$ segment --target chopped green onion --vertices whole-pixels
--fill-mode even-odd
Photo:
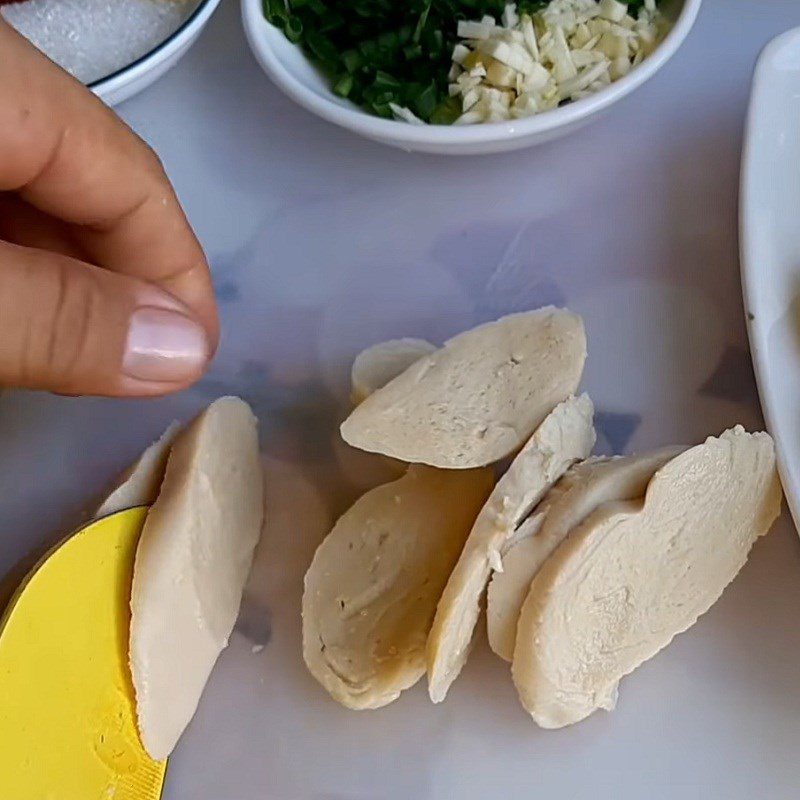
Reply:
[[[435,83],[432,81],[415,99],[413,103],[413,107],[418,116],[424,119],[429,119],[436,107],[437,103],[437,93]]]
[[[432,4],[432,0],[427,0],[425,7],[420,15],[416,26],[412,38],[415,43],[419,43],[423,30],[425,29]]]
[[[350,73],[355,73],[364,63],[362,56],[357,50],[349,50],[342,53],[342,61],[346,69]]]
[[[309,30],[306,34],[305,40],[308,46],[314,55],[321,60],[335,62],[339,60],[339,53],[337,49],[330,39],[314,30]]]
[[[286,22],[284,26],[284,33],[289,40],[294,43],[301,41],[303,30],[303,24],[300,18],[296,16],[291,16]]]
[[[392,118],[393,114],[390,107],[387,103],[382,103],[380,104],[373,104],[372,109],[376,115],[386,118]]]
[[[342,76],[334,83],[333,88],[334,93],[344,98],[348,97],[353,88],[353,77],[349,73]]]
[[[379,35],[378,40],[378,45],[385,49],[397,50],[400,45],[400,38],[397,32],[391,31]]]
[[[432,113],[429,121],[433,124],[438,124],[447,125],[451,124],[461,115],[462,111],[461,104],[457,98],[446,97],[441,103],[439,103]]]
[[[280,26],[289,16],[284,0],[264,0],[264,12],[267,19],[274,24]]]
[[[360,53],[366,61],[374,61],[378,56],[378,47],[376,42],[370,39],[366,39],[358,44]]]
[[[397,78],[385,72],[379,70],[376,74],[373,84],[376,88],[400,88],[402,84]]]
[[[319,30],[323,33],[328,33],[341,27],[345,24],[345,20],[343,16],[336,12],[328,12],[322,17]]]

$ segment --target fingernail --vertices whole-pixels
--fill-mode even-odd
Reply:
[[[137,380],[157,382],[181,382],[198,376],[202,371],[209,357],[209,346],[205,330],[193,320],[179,312],[153,307],[144,307],[136,310],[131,317],[122,368],[126,375]]]

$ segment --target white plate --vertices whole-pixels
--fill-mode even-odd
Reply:
[[[742,170],[740,220],[742,274],[751,347],[760,393],[768,428],[776,440],[781,475],[790,508],[796,523],[800,520],[800,32],[799,28],[779,37],[769,44],[760,57],[756,68],[748,120]]]

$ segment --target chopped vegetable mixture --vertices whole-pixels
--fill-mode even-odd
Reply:
[[[589,0],[524,0],[512,7],[503,0],[340,0],[264,0],[266,19],[283,30],[288,39],[300,45],[331,80],[333,91],[381,117],[403,119],[409,122],[442,124],[478,122],[527,115],[575,98],[576,91],[592,91],[613,79],[610,55],[605,73],[598,65],[600,61],[593,55],[578,57],[583,63],[573,74],[563,58],[537,59],[511,45],[520,44],[525,47],[523,22],[545,36],[549,27],[542,22],[556,9],[558,30],[575,30],[577,12],[599,17],[599,6],[610,0]],[[551,66],[550,72],[567,70],[573,79],[587,66],[594,68],[590,81],[578,80],[578,90],[565,93],[552,79],[543,92],[525,90],[532,77],[525,72],[535,62],[535,81],[544,82],[540,69]],[[641,16],[649,23],[655,11],[655,0],[612,1],[621,10],[627,39]],[[583,44],[597,45],[600,38],[593,33]],[[512,65],[504,64],[502,55],[511,51]],[[632,48],[627,51],[631,63],[638,57]],[[492,80],[490,71],[501,80],[498,87]],[[623,68],[618,54],[616,72]]]

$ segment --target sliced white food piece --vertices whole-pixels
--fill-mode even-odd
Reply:
[[[555,406],[575,392],[578,387],[586,355],[586,337],[581,317],[567,311],[550,307],[535,311],[511,315],[460,334],[432,354],[421,359],[361,403],[341,426],[342,436],[350,445],[412,463],[422,463],[445,468],[473,468],[495,462],[518,450]]]
[[[355,357],[351,372],[351,399],[355,406],[403,372],[422,357],[436,351],[436,346],[422,339],[403,338],[378,343],[364,350]],[[383,456],[379,457],[380,464],[375,463],[376,455],[352,447],[343,441],[337,431],[334,438],[334,449],[338,462],[350,481],[358,485],[367,480],[370,489],[382,480],[375,475],[386,467],[390,468],[386,481],[404,473],[408,466],[405,462]]]
[[[355,357],[351,372],[352,399],[355,405],[359,404],[377,390],[382,388],[392,380],[421,358],[432,353],[437,349],[435,345],[422,339],[408,338],[401,338],[378,343],[364,350]]]
[[[120,476],[115,487],[96,511],[93,518],[104,517],[122,510],[143,505],[151,505],[157,497],[163,478],[171,446],[180,428],[179,422],[173,421],[159,439],[150,445],[135,462]]]
[[[571,533],[535,576],[518,622],[512,673],[522,703],[538,724],[551,729],[582,720],[598,708],[613,708],[618,681],[654,655],[707,611],[742,567],[755,540],[767,532],[780,512],[781,488],[776,471],[773,442],[766,433],[748,434],[740,426],[675,457],[652,478],[643,500],[605,505]]]
[[[427,647],[427,665],[429,693],[434,702],[441,702],[466,661],[475,626],[480,612],[480,602],[493,569],[500,565],[502,553],[515,533],[515,529],[571,464],[588,456],[595,442],[593,422],[593,405],[587,395],[570,398],[557,406],[542,422],[496,486],[475,522],[457,564],[450,577],[438,605]]]
[[[155,759],[167,758],[194,714],[209,675],[234,626],[263,518],[263,479],[258,447],[257,422],[246,402],[230,397],[215,401],[178,436],[172,448],[160,494],[148,514],[137,549],[131,598],[130,664],[135,691],[139,729],[145,749]]]
[[[377,487],[360,498],[339,520],[319,548],[306,575],[302,607],[304,660],[313,676],[340,703],[355,710],[385,706],[418,681],[425,671],[425,646],[438,599],[477,514],[493,485],[492,470],[444,471],[413,465],[400,480]]]
[[[642,498],[654,473],[686,448],[667,447],[648,454],[609,458],[590,459],[572,467],[547,495],[531,517],[522,525],[502,560],[503,570],[493,575],[487,594],[487,628],[490,647],[500,657],[511,663],[513,657],[517,624],[522,606],[533,579],[546,560],[574,528],[602,505],[610,502]]]

